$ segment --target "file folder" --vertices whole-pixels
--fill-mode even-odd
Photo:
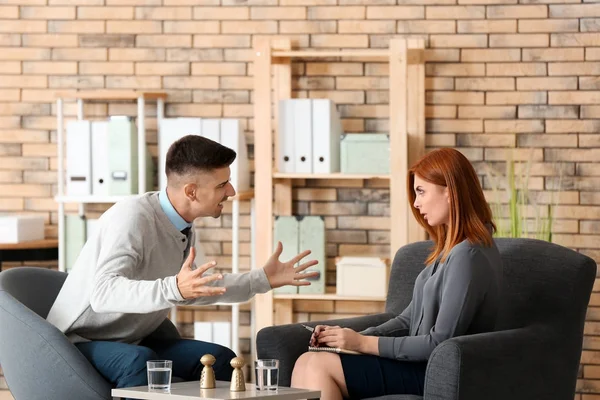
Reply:
[[[222,119],[220,122],[221,127],[220,132],[220,143],[225,146],[235,151],[237,155],[235,160],[230,167],[231,171],[231,182],[236,191],[240,192],[250,190],[250,177],[248,161],[247,148],[244,133],[240,128],[239,120],[235,119]]]
[[[313,173],[332,173],[340,171],[340,140],[343,130],[339,114],[334,102],[328,99],[312,99],[312,151]]]
[[[91,195],[92,191],[91,172],[91,127],[90,121],[82,120],[71,121],[67,124],[66,131],[66,135],[67,143],[66,147],[67,159],[67,194],[71,196],[86,196]]]
[[[159,167],[158,165],[159,173],[159,189],[161,190],[165,188],[167,183],[165,170],[166,164],[166,156],[169,149],[172,144],[179,139],[187,135],[202,135],[202,119],[198,118],[166,118],[161,120],[160,124],[158,144],[159,144]]]
[[[275,249],[279,240],[282,243],[283,249],[280,259],[282,262],[286,262],[298,254],[299,250],[298,247],[299,243],[298,239],[299,226],[297,218],[293,216],[277,216],[274,225],[274,242],[273,249]],[[284,286],[279,288],[274,289],[274,293],[285,294],[297,294],[297,287],[293,286]]]
[[[294,119],[294,139],[293,139],[295,154],[295,173],[312,173],[312,169],[313,165],[312,156],[313,147],[312,142],[312,106],[311,99],[293,99]]]
[[[304,216],[299,223],[299,252],[307,250],[311,250],[311,254],[307,258],[318,261],[318,264],[305,271],[308,272],[316,271],[320,273],[319,277],[310,280],[311,286],[298,286],[298,292],[304,294],[325,294],[325,288],[326,259],[325,238],[325,225],[324,218],[320,216]]]
[[[107,196],[109,193],[109,186],[108,182],[109,174],[109,154],[108,121],[93,121],[91,127],[91,139],[92,147],[94,150],[91,155],[92,165],[92,194],[95,196]]]
[[[294,119],[294,108],[292,100],[281,100],[279,103],[279,111],[277,143],[277,150],[278,154],[277,159],[277,171],[284,173],[292,173],[296,172],[295,164],[294,141],[295,132]]]
[[[137,129],[131,118],[122,116],[110,117],[109,126],[109,195],[130,195],[138,193],[138,158]]]

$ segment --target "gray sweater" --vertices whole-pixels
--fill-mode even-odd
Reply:
[[[369,328],[361,332],[363,335],[380,336],[378,344],[380,356],[399,360],[424,361],[428,359],[434,348],[444,340],[457,336],[485,332],[493,330],[499,305],[502,274],[502,262],[497,246],[487,247],[463,241],[452,249],[444,263],[436,262],[424,269],[416,279],[411,303],[400,315],[376,327]]]
[[[191,304],[201,305],[219,302],[242,302],[248,300],[257,293],[264,293],[271,289],[263,269],[255,269],[247,273],[237,274],[223,274],[224,279],[210,284],[227,288],[226,293],[220,296],[203,297],[193,300],[183,300],[177,286],[176,277],[189,253],[188,243],[195,243],[195,236],[192,229],[187,237],[175,228],[161,208],[157,191],[120,201],[101,216],[96,234],[87,241],[66,280],[46,319],[67,335],[72,342],[92,340],[110,340],[136,344],[156,329],[167,316],[172,306]]]

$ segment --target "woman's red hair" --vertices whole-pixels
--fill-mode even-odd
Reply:
[[[451,249],[465,239],[472,243],[479,243],[486,246],[492,246],[492,236],[486,224],[491,225],[494,233],[496,229],[493,219],[491,210],[485,198],[479,181],[474,169],[468,159],[460,152],[451,148],[441,148],[428,153],[414,164],[408,173],[407,188],[408,198],[412,211],[419,224],[425,228],[434,243],[434,248],[426,260],[426,264],[430,264],[440,256],[442,261],[446,259]],[[414,189],[414,179],[415,175],[428,182],[441,186],[447,187],[449,192],[449,224],[432,227],[427,223],[414,204],[416,195]]]

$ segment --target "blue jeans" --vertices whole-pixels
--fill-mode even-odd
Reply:
[[[121,388],[147,385],[147,374],[146,361],[160,359],[173,361],[173,367],[172,376],[181,378],[185,381],[199,380],[203,366],[200,362],[200,358],[206,354],[212,354],[216,359],[213,369],[217,380],[230,381],[233,370],[230,364],[231,359],[237,356],[230,349],[216,344],[186,339],[170,340],[153,340],[145,339],[138,345],[107,341],[94,341],[76,344],[76,346],[104,378],[117,388]]]

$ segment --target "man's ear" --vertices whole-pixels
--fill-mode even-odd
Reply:
[[[194,201],[196,197],[197,185],[194,183],[186,183],[183,188],[185,196],[188,200],[193,201]]]

